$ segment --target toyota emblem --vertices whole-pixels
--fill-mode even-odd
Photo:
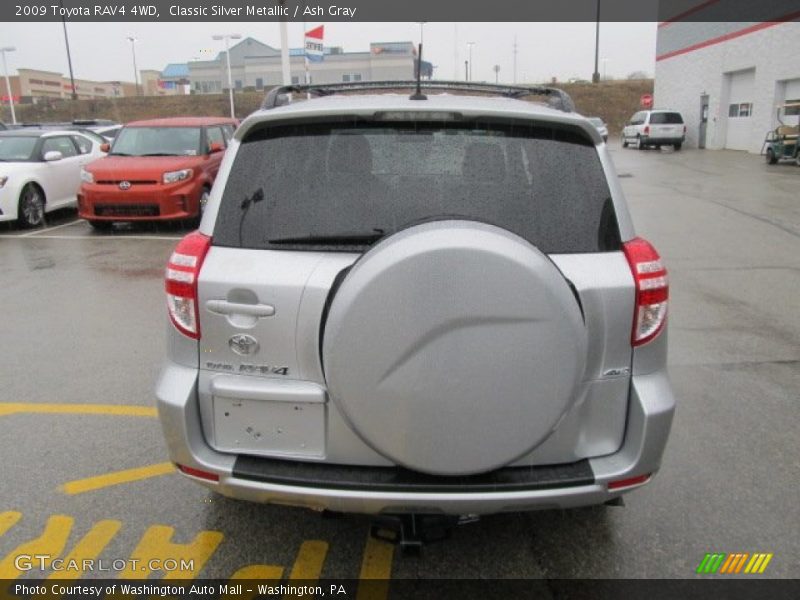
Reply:
[[[233,336],[229,340],[229,348],[235,353],[244,356],[253,354],[257,352],[259,348],[259,343],[254,337],[246,334],[238,334]]]
[[[130,189],[131,185],[132,184],[128,181],[121,181],[119,184],[119,188],[122,190],[126,190]]]

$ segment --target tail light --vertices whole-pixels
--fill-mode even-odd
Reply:
[[[214,482],[219,482],[219,475],[199,469],[194,468],[183,465],[176,463],[176,467],[183,473],[190,476]]]
[[[608,490],[611,491],[619,490],[625,488],[641,485],[648,482],[651,478],[651,474],[646,474],[621,480],[612,481],[607,484]]]
[[[650,131],[650,129],[649,125],[648,125],[644,127],[644,133],[645,135],[649,135]]]
[[[165,280],[165,286],[169,316],[175,327],[184,334],[193,339],[200,339],[200,332],[198,302],[198,290],[197,279],[204,259],[210,246],[211,238],[196,231],[184,237],[177,245],[170,258],[166,269]]]
[[[687,127],[685,124],[683,127],[683,132],[685,135],[687,131]]]
[[[635,284],[635,310],[631,342],[633,346],[641,345],[653,339],[662,329],[666,319],[669,286],[667,272],[662,264],[659,254],[651,244],[642,238],[635,238],[623,244],[623,250],[631,269]]]

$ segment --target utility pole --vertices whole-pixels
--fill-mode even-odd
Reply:
[[[72,100],[77,100],[77,95],[74,78],[72,65],[70,48],[66,25],[63,8],[63,0],[59,0],[59,4],[61,8],[62,19],[62,23],[65,41],[71,85],[71,96]]]
[[[595,53],[594,70],[592,78],[592,83],[599,83],[600,79],[600,75],[598,70],[599,52],[599,40],[600,18],[600,0],[597,0],[596,5],[596,36]]]
[[[496,80],[496,84],[499,83],[499,73],[501,69],[500,65],[494,65],[493,70],[495,73]]]
[[[216,41],[224,40],[227,66],[228,84],[230,109],[231,119],[235,118],[233,89],[231,65],[230,60],[229,43],[231,39],[237,40],[243,37],[239,34],[216,34],[211,37]]]
[[[458,25],[457,21],[454,25],[454,34],[453,57],[453,64],[454,68],[453,73],[453,78],[455,81],[458,77],[458,61],[459,63],[458,54]]]
[[[469,62],[468,77],[468,81],[473,81],[473,60],[472,49],[476,42],[467,42],[468,50]]]
[[[133,61],[134,74],[135,78],[136,96],[141,95],[140,90],[138,74],[138,70],[136,61],[135,44],[138,40],[132,36],[127,36],[127,40],[131,42]]]
[[[517,82],[517,56],[518,48],[517,41],[517,37],[515,34],[514,38],[513,49],[513,83],[516,84]]]
[[[291,73],[288,40],[288,30],[287,21],[282,19],[280,23],[281,54],[282,76],[282,81],[283,85],[291,85]],[[285,4],[285,0],[280,0],[279,3],[282,8]]]
[[[469,81],[469,61],[467,60],[464,61],[465,71],[465,81]]]
[[[6,53],[15,51],[17,49],[12,46],[8,46],[0,48],[0,54],[2,54],[3,63],[7,92],[9,99],[10,110],[13,124],[17,124],[15,113],[13,96],[10,83],[6,58]]]

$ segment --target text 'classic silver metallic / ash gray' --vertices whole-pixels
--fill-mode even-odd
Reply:
[[[171,458],[185,475],[229,497],[349,512],[475,514],[604,503],[648,482],[659,467],[676,404],[666,374],[668,276],[654,247],[636,236],[606,147],[593,125],[575,113],[518,99],[518,88],[460,90],[463,94],[431,93],[421,101],[400,93],[350,95],[346,86],[308,90],[319,97],[264,109],[243,121],[225,157],[200,228],[180,241],[167,266],[166,289],[169,323],[167,359],[156,389],[159,412]]]

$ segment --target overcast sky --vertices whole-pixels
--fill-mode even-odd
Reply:
[[[494,81],[493,65],[500,65],[500,82],[513,81],[513,42],[517,39],[517,81],[522,82],[545,82],[554,76],[563,81],[573,77],[590,79],[593,70],[595,23],[432,23],[424,24],[424,58],[436,65],[435,77],[440,79],[463,78],[468,42],[473,42],[473,80]],[[131,47],[125,36],[133,35],[137,38],[136,55],[139,69],[163,69],[166,63],[213,57],[222,49],[222,43],[210,39],[214,33],[240,33],[276,47],[280,45],[279,24],[275,22],[249,23],[71,23],[67,23],[75,77],[98,80],[133,80]],[[18,51],[7,54],[11,75],[19,68],[36,68],[69,74],[61,22],[0,24],[0,38],[3,46],[15,46]],[[598,69],[612,77],[623,78],[633,71],[654,72],[656,23],[600,23],[600,57],[607,59]],[[324,45],[343,47],[345,51],[367,51],[370,42],[419,41],[420,27],[417,23],[326,23]],[[302,47],[303,22],[288,23],[290,47]],[[309,29],[321,23],[315,22],[305,25]]]

